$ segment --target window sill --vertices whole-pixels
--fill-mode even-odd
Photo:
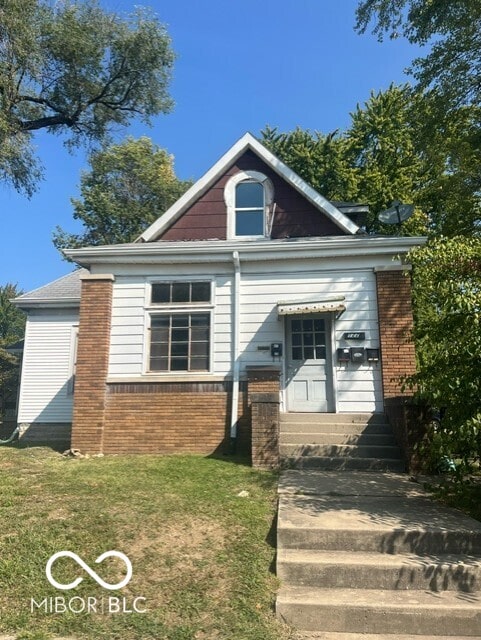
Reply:
[[[146,382],[185,382],[189,381],[206,382],[222,382],[229,378],[224,376],[215,375],[203,372],[198,374],[190,372],[182,375],[176,374],[166,374],[162,375],[152,374],[145,374],[137,376],[115,377],[111,377],[107,378],[107,384],[130,384]]]

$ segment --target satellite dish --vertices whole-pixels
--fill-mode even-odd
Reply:
[[[411,217],[414,212],[414,205],[410,204],[402,204],[398,201],[394,201],[391,207],[383,212],[379,213],[378,218],[381,223],[388,224],[400,224],[404,221]]]

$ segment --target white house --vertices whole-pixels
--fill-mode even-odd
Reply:
[[[409,249],[423,242],[423,238],[364,235],[357,223],[367,207],[346,203],[331,203],[309,186],[251,135],[247,133],[182,197],[133,243],[65,251],[82,269],[17,299],[16,303],[28,313],[18,419],[25,439],[65,442],[83,451],[112,453],[137,452],[217,451],[236,441],[244,449],[251,440],[251,391],[275,394],[282,412],[383,413],[388,402],[402,395],[398,376],[414,371],[414,352],[408,336],[412,322],[409,278],[404,258]]]

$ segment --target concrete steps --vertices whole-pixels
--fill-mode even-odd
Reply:
[[[314,589],[307,587],[291,586],[283,589],[278,597],[277,610],[280,617],[286,619],[284,613],[288,613],[288,621],[291,625],[307,630],[345,631],[361,633],[407,633],[413,636],[421,634],[441,634],[451,636],[471,636],[479,640],[481,627],[481,600],[471,594],[465,594],[461,598],[458,593],[448,591],[440,593],[424,592],[353,589]]]
[[[428,556],[418,556],[413,554],[395,555],[370,552],[334,551],[316,551],[309,549],[284,549],[279,551],[278,562],[279,571],[278,576],[284,582],[301,586],[345,589],[349,588],[399,590],[428,590],[437,592],[449,590],[456,590],[471,594],[481,588],[481,562],[476,556],[443,554]]]
[[[341,633],[337,632],[302,632],[296,635],[296,640],[413,640],[413,636],[404,634],[391,634],[389,633],[375,634]],[[456,636],[455,639],[451,636],[416,635],[415,640],[474,640],[472,636]]]
[[[283,472],[279,486],[278,541],[277,572],[282,584],[277,601],[277,615],[289,624],[313,635],[299,636],[322,640],[431,640],[481,638],[481,523],[431,500],[418,484],[410,482],[405,475],[358,472],[292,471]]]
[[[371,470],[403,472],[404,468],[400,449],[396,444],[392,431],[383,414],[298,414],[289,413],[281,415],[280,432],[280,455],[284,468],[339,470]]]

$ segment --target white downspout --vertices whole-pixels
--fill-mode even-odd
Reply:
[[[239,251],[234,251],[232,256],[234,267],[234,279],[232,295],[233,299],[232,344],[232,360],[233,364],[232,369],[232,398],[230,428],[230,433],[231,443],[234,447],[237,436],[238,407],[239,395],[239,389],[240,367],[239,357],[240,353],[240,287],[241,277]]]

